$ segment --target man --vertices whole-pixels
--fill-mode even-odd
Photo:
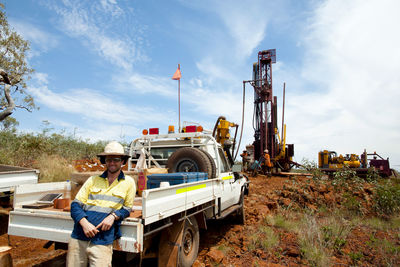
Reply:
[[[271,170],[273,166],[271,162],[269,152],[267,148],[266,150],[264,150],[264,164],[266,171],[266,173],[269,177],[271,174]]]
[[[113,249],[112,245],[114,240],[118,239],[121,235],[119,227],[122,220],[129,216],[135,195],[136,191],[136,187],[133,179],[122,172],[121,167],[130,158],[125,153],[122,145],[115,141],[113,141],[106,145],[104,152],[98,155],[102,164],[106,165],[107,169],[104,173],[98,176],[92,176],[87,180],[77,194],[75,199],[71,204],[71,216],[75,222],[69,245],[67,260],[67,266],[87,266],[88,262],[92,266],[111,266],[112,254]]]
[[[246,150],[242,150],[244,151],[239,155],[242,157],[242,161],[243,171],[246,172],[247,172],[248,168],[249,160],[249,156],[247,151]]]

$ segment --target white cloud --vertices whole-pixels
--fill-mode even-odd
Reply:
[[[264,39],[268,22],[271,20],[272,14],[266,9],[261,7],[265,5],[263,1],[253,1],[250,3],[247,1],[236,1],[234,5],[229,1],[219,1],[215,10],[225,24],[234,40],[236,55],[240,58],[244,58],[250,56],[253,51],[260,43]]]
[[[394,34],[397,30],[396,25],[400,25],[400,18],[397,13],[400,8],[400,1],[332,1],[328,0],[316,7],[314,15],[310,21],[310,26],[305,33],[306,37],[303,43],[306,51],[306,59],[301,71],[296,71],[302,75],[298,78],[306,81],[307,86],[313,86],[315,90],[309,91],[305,88],[300,92],[288,93],[287,120],[290,127],[288,134],[294,142],[299,144],[297,152],[315,159],[318,151],[325,148],[342,153],[360,153],[365,147],[369,151],[374,151],[393,158],[393,163],[400,164],[400,154],[396,144],[400,137],[400,109],[398,103],[400,96],[400,50],[400,35]]]
[[[114,75],[112,79],[118,91],[119,90],[129,91],[133,90],[137,93],[144,94],[157,94],[161,96],[171,96],[175,95],[176,89],[171,78],[157,76],[143,75],[138,73],[132,72],[127,72],[122,74]]]
[[[62,93],[58,93],[48,88],[47,75],[40,73],[36,76],[37,85],[29,88],[30,92],[38,103],[56,111],[60,111],[72,114],[88,120],[102,121],[117,124],[125,124],[128,117],[130,123],[141,123],[144,121],[162,122],[168,119],[170,115],[167,111],[158,111],[153,108],[135,105],[129,105],[118,101],[115,94],[108,94],[84,88],[76,89],[72,89]]]
[[[34,45],[33,49],[36,50],[32,52],[35,56],[42,52],[46,52],[51,49],[57,46],[59,41],[57,37],[47,32],[32,24],[26,22],[20,21],[13,19],[9,20],[10,25],[14,28],[16,32],[23,36],[23,38],[30,41]]]
[[[94,51],[110,63],[118,67],[126,70],[130,70],[136,61],[147,60],[147,58],[139,47],[138,43],[131,40],[141,40],[140,36],[121,37],[124,34],[115,34],[115,26],[112,20],[107,19],[108,12],[112,14],[112,18],[117,18],[124,12],[119,8],[117,4],[112,1],[102,1],[101,5],[104,9],[94,8],[89,8],[79,1],[64,1],[65,7],[58,5],[46,5],[51,9],[55,11],[59,16],[59,22],[62,30],[66,32],[69,36],[80,39],[88,48]],[[125,22],[121,20],[117,22],[122,26]]]
[[[124,13],[122,8],[119,7],[116,0],[100,0],[100,2],[102,9],[109,13],[114,17],[118,17],[122,15]]]
[[[224,64],[220,62],[221,63],[215,62],[214,58],[210,56],[208,56],[201,59],[198,63],[197,61],[196,66],[204,75],[204,79],[208,80],[210,84],[216,80],[223,81],[231,81],[236,80],[234,74],[229,71]]]

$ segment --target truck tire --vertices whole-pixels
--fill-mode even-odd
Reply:
[[[212,177],[213,173],[212,172],[212,167],[211,162],[207,156],[203,152],[196,148],[189,147],[185,147],[177,150],[169,157],[167,164],[168,171],[169,173],[180,172],[204,172],[208,174],[208,177]]]
[[[198,253],[200,237],[198,224],[196,218],[193,216],[185,220],[185,223],[183,232],[181,250],[179,254],[179,262],[178,266],[183,267],[188,267],[192,266],[197,257]]]
[[[206,155],[209,160],[211,164],[212,169],[212,173],[211,178],[209,175],[209,179],[217,178],[216,177],[216,165],[214,160],[211,155],[207,152],[203,150],[199,149],[202,153]]]

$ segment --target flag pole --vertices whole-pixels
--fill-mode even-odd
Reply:
[[[181,132],[181,128],[180,115],[180,83],[181,75],[180,68],[180,64],[178,64],[178,67],[172,78],[174,80],[178,80],[178,121],[179,125],[178,126],[179,130],[179,134]]]
[[[179,114],[179,133],[181,132],[181,128],[180,117],[180,78],[178,81],[178,108],[179,112],[178,110]]]

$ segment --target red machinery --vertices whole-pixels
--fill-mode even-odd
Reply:
[[[268,149],[271,160],[276,170],[280,169],[286,171],[290,170],[293,166],[298,164],[292,161],[292,157],[294,156],[294,144],[286,144],[286,138],[284,120],[284,104],[285,86],[283,93],[283,102],[282,123],[281,136],[279,136],[277,124],[277,97],[273,96],[272,79],[272,64],[276,62],[276,49],[270,49],[258,52],[258,62],[253,64],[253,80],[247,81],[243,81],[243,84],[250,83],[254,88],[254,110],[253,117],[254,139],[253,145],[254,147],[254,159],[257,160],[263,155],[264,150]]]

